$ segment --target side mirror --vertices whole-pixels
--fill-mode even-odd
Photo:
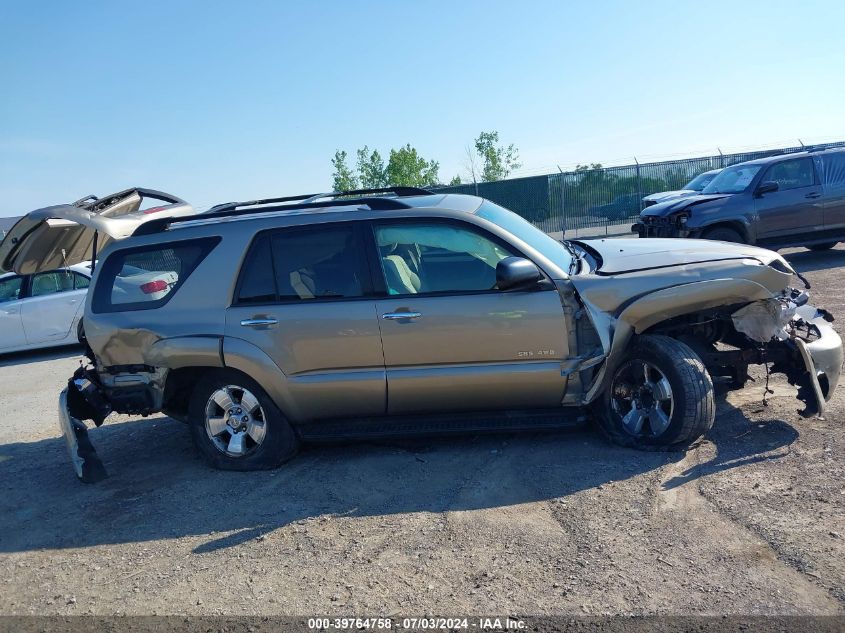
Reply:
[[[529,287],[543,279],[543,275],[536,265],[526,259],[518,257],[509,257],[498,262],[496,269],[496,276],[497,288],[500,290],[512,290]]]
[[[758,197],[764,194],[778,191],[779,187],[778,183],[774,181],[765,181],[760,184],[757,188],[755,192]]]

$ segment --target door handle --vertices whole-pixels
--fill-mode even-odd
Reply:
[[[805,195],[805,198],[812,199],[821,197],[822,194],[818,192],[812,192]]]
[[[257,327],[274,325],[278,324],[278,319],[271,317],[255,317],[257,318],[244,319],[240,321],[240,325],[244,327]]]
[[[416,319],[422,317],[422,313],[418,312],[390,312],[382,315],[382,318],[386,320]]]

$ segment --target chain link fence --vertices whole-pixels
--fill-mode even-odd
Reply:
[[[546,232],[574,237],[585,237],[624,233],[643,208],[643,197],[659,192],[678,190],[700,173],[759,158],[780,154],[804,151],[810,147],[797,146],[773,149],[595,169],[582,168],[575,171],[489,182],[463,184],[439,188],[437,191],[477,195],[488,199],[516,212]],[[845,147],[845,141],[815,145],[811,148]]]

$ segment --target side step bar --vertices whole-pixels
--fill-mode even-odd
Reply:
[[[303,440],[311,442],[332,442],[354,439],[381,438],[401,438],[490,433],[504,433],[528,431],[548,431],[577,429],[585,425],[588,419],[585,411],[577,408],[561,409],[500,412],[469,412],[461,414],[431,414],[407,416],[395,416],[354,419],[337,419],[298,425],[296,429]]]

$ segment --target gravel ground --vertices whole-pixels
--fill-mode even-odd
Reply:
[[[826,420],[801,420],[792,387],[777,379],[766,407],[761,380],[720,399],[716,424],[709,440],[686,454],[645,453],[608,446],[593,431],[306,448],[296,460],[275,472],[227,473],[209,470],[195,457],[186,427],[162,417],[112,420],[91,434],[112,477],[96,486],[79,485],[72,473],[56,423],[56,396],[80,359],[78,348],[0,358],[0,543],[0,614],[327,614],[400,615],[491,613],[554,614],[845,614],[845,388],[836,393]],[[812,301],[833,311],[841,334],[845,323],[845,249],[822,253],[791,251],[786,255],[814,284]]]

